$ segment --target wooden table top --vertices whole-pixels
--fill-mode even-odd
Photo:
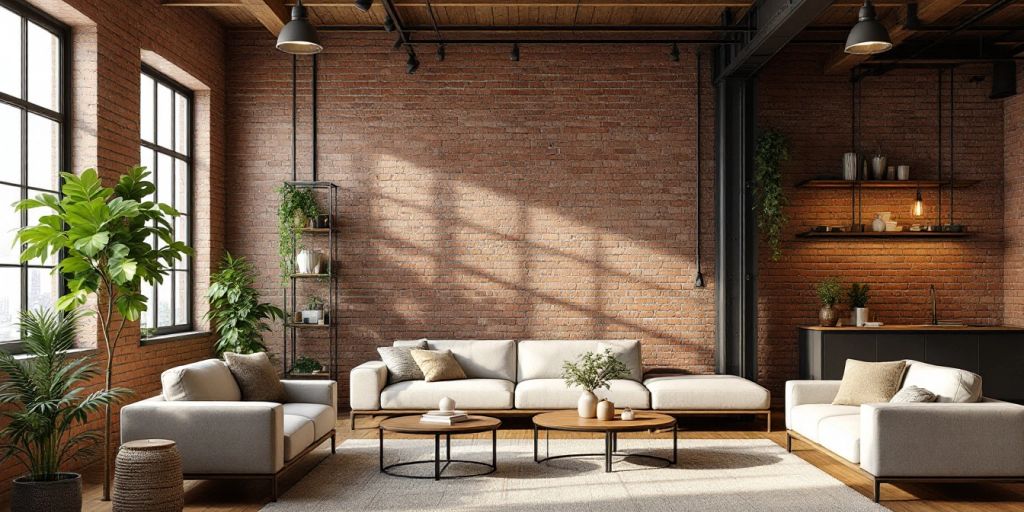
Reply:
[[[145,439],[143,440],[139,440],[131,441],[121,444],[120,449],[137,450],[147,451],[148,450],[165,450],[173,448],[177,445],[173,440],[157,439]]]
[[[421,415],[409,415],[385,419],[379,424],[379,428],[385,431],[410,434],[439,434],[476,433],[497,430],[503,423],[498,419],[484,416],[470,415],[468,420],[450,425],[438,423],[421,422]]]
[[[630,421],[621,420],[620,410],[618,411],[614,420],[604,421],[593,418],[581,418],[576,410],[565,410],[540,414],[533,417],[533,421],[535,425],[546,429],[585,432],[620,432],[650,430],[672,427],[677,421],[671,416],[647,411],[634,411],[635,419]]]

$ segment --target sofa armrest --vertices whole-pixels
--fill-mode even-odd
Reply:
[[[352,369],[350,373],[350,406],[352,410],[380,410],[380,396],[382,391],[387,384],[388,374],[387,368],[383,361],[369,361]]]
[[[286,396],[287,403],[307,403],[328,405],[337,413],[337,382],[333,380],[282,380]]]
[[[120,410],[120,428],[121,442],[153,438],[174,440],[182,459],[184,473],[203,473],[274,474],[284,466],[284,453],[283,407],[279,404],[268,402],[218,401],[165,401],[157,397],[125,406]]]
[[[787,426],[790,425],[791,413],[792,408],[799,405],[816,404],[831,404],[838,392],[841,381],[837,380],[797,380],[786,382],[785,405],[785,410]]]
[[[1024,477],[1024,406],[995,401],[972,403],[886,403],[862,405],[860,414],[861,452],[861,468],[878,477]]]

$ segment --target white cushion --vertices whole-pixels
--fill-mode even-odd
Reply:
[[[318,439],[331,431],[334,427],[337,419],[332,408],[326,405],[307,403],[287,403],[283,405],[283,414],[304,417],[313,422],[314,430],[314,438]]]
[[[516,369],[516,343],[512,340],[439,340],[427,339],[427,349],[432,350],[450,350],[468,378],[475,379],[499,379],[511,381],[515,381]],[[395,341],[394,346],[409,346],[412,341]]]
[[[562,379],[534,379],[526,381],[519,382],[515,389],[515,405],[517,409],[575,409],[582,392],[579,388],[569,388]],[[600,398],[611,400],[617,408],[628,407],[636,409],[648,409],[650,401],[648,391],[641,383],[630,380],[612,380],[610,384],[611,389],[601,389],[595,390],[595,394]]]
[[[851,406],[824,404],[806,404],[792,407],[790,415],[787,419],[787,428],[794,431],[815,442],[819,442],[819,427],[823,419],[832,417],[850,415],[859,417],[860,411],[860,406]]]
[[[643,378],[640,342],[636,340],[529,340],[518,343],[518,378],[519,382],[536,379],[561,379],[563,362],[575,361],[583,354],[589,352],[602,352],[606,348],[611,348],[614,355],[630,369],[630,379],[639,382]]]
[[[215,359],[209,359],[169,369],[161,373],[162,395],[166,401],[241,401],[241,392],[231,372],[223,361]]]
[[[938,366],[915,361],[908,361],[908,367],[904,377],[903,388],[913,385],[927,390],[936,395],[936,402],[952,402],[963,403],[980,401],[982,397],[982,378],[978,375],[968,371],[949,367]]]
[[[430,382],[420,381],[405,381],[387,386],[381,393],[381,409],[404,409],[427,410],[437,409],[440,400],[444,397],[449,397],[455,400],[457,409],[512,409],[513,402],[514,383],[508,380],[494,379],[463,379],[457,380]]]
[[[650,390],[652,409],[657,410],[765,410],[770,408],[770,394],[768,390],[753,382],[733,375],[675,375],[654,377],[645,380],[644,385]]]
[[[285,414],[283,418],[284,442],[284,457],[286,461],[290,460],[299,455],[302,451],[313,443],[315,436],[315,428],[313,422],[308,418],[301,416]]]
[[[847,414],[836,416],[830,416],[821,419],[818,426],[817,443],[836,454],[853,463],[860,463],[860,414]]]

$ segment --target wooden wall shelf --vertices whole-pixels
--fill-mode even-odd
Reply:
[[[884,180],[866,180],[854,181],[844,180],[813,179],[800,182],[797,186],[801,188],[848,189],[855,187],[866,188],[893,189],[933,189],[942,187],[965,188],[973,186],[980,182],[979,180],[958,180],[954,182],[947,181],[925,180],[892,181]]]
[[[858,238],[865,239],[930,239],[953,238],[965,238],[969,237],[974,233],[966,232],[923,232],[903,231],[881,232],[821,232],[810,231],[797,234],[798,238],[844,239],[854,239]]]

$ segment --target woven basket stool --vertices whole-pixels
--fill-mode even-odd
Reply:
[[[113,512],[177,512],[183,510],[183,478],[181,458],[173,441],[158,439],[131,441],[122,445],[119,450],[116,459],[113,494]]]

